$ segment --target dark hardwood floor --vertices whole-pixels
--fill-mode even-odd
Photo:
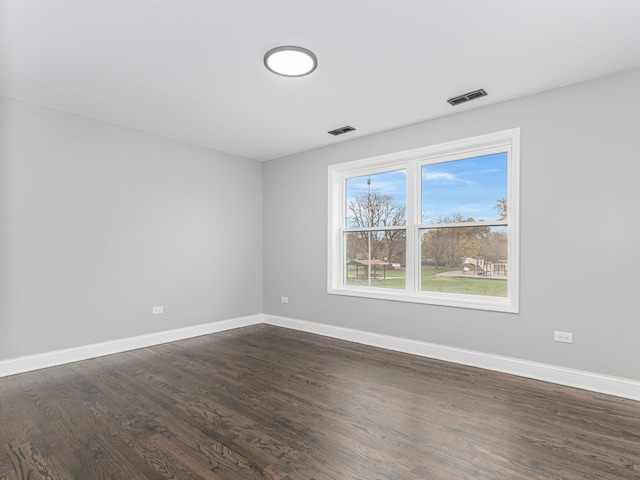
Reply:
[[[260,325],[0,379],[0,479],[85,479],[243,479],[339,480],[358,479],[640,479],[640,403],[517,377],[382,350],[265,325]]]

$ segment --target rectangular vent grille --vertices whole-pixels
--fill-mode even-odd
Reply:
[[[448,99],[447,102],[454,106],[467,102],[474,99],[482,97],[488,95],[484,89],[480,89],[475,91],[474,91],[458,96]]]
[[[332,135],[336,136],[356,130],[354,127],[349,126],[346,126],[327,132]]]

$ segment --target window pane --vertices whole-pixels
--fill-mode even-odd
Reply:
[[[360,227],[362,228],[371,227],[406,225],[406,170],[398,170],[357,177],[347,178],[346,183],[346,228]]]
[[[346,261],[344,284],[349,285],[369,286],[381,288],[405,288],[406,282],[406,230],[393,230],[386,231],[348,232],[344,234]]]
[[[507,170],[508,154],[504,152],[490,155],[423,166],[421,183],[422,189],[422,224],[435,223],[454,223],[470,220],[505,220],[507,203]]]
[[[421,249],[421,291],[457,293],[503,297],[507,297],[508,261],[508,236],[506,227],[452,227],[450,228],[420,229]]]

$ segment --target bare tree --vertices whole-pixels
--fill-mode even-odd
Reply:
[[[427,230],[422,237],[422,244],[423,260],[430,259],[434,262],[436,268],[443,266],[447,266],[456,267],[461,266],[461,258],[468,256],[474,256],[482,243],[482,239],[488,235],[490,231],[489,227],[469,227],[454,226],[450,227],[444,227]],[[465,218],[459,214],[455,214],[447,217],[441,217],[436,220],[435,224],[446,224],[474,222],[473,218]]]
[[[347,205],[348,225],[352,227],[368,228],[406,225],[406,207],[390,195],[377,192],[372,192],[360,195],[350,200]],[[365,253],[364,258],[386,258],[391,261],[403,252],[406,235],[405,229],[399,230],[388,230],[373,232],[359,232],[360,244],[357,252]],[[368,251],[370,246],[372,251]]]
[[[502,199],[497,200],[495,205],[494,205],[493,209],[497,211],[500,216],[497,220],[506,220],[507,218],[508,207],[506,198],[502,198]]]

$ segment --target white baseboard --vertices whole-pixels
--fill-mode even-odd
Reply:
[[[261,323],[263,318],[261,314],[249,316],[167,331],[122,339],[60,350],[0,361],[0,377],[12,375],[98,357],[185,339]]]
[[[268,324],[382,348],[386,349],[485,369],[553,383],[640,401],[640,381],[610,376],[507,357],[396,337],[323,324],[264,314],[263,321]]]
[[[146,347],[263,323],[391,350],[510,374],[640,401],[640,382],[632,380],[501,356],[391,336],[289,318],[270,315],[257,314],[249,316],[145,335],[11,359],[0,362],[0,377],[7,376]]]

